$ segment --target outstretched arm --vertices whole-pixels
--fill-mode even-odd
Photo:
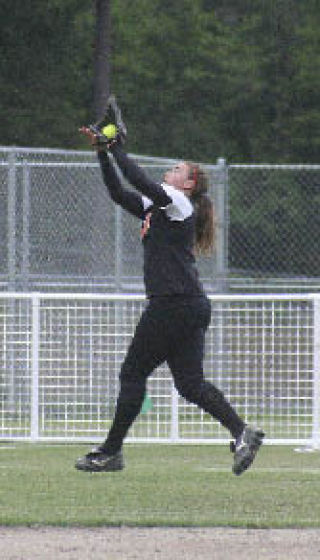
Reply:
[[[88,137],[91,143],[95,147],[97,151],[103,178],[105,184],[113,201],[121,206],[130,213],[139,218],[144,219],[145,211],[143,197],[137,193],[124,187],[117,173],[113,164],[108,155],[104,150],[105,146],[100,147],[95,134],[89,127],[82,127],[79,131],[83,134]]]
[[[172,198],[168,195],[161,185],[148,177],[142,168],[138,165],[121,149],[119,145],[115,144],[109,148],[123,174],[129,182],[131,184],[145,196],[151,200],[157,207],[165,207],[172,202]]]
[[[98,156],[104,182],[113,201],[118,204],[127,211],[137,217],[142,219],[144,216],[144,204],[141,195],[131,190],[127,189],[123,186],[107,153],[103,152],[98,152]]]

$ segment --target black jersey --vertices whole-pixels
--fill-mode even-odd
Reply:
[[[128,180],[142,194],[126,189],[122,184],[107,155],[103,153],[99,155],[104,180],[109,190],[112,199],[128,211],[142,220],[141,234],[144,252],[144,279],[147,297],[181,295],[191,296],[203,294],[203,288],[199,279],[193,252],[195,221],[193,207],[189,199],[180,191],[169,185],[157,183],[147,177],[142,169],[123,152],[119,147],[115,147],[112,152],[122,172]]]
[[[196,295],[204,292],[200,283],[193,253],[194,237],[194,215],[192,205],[184,194],[167,185],[162,187],[172,200],[166,207],[160,208],[150,202],[150,206],[146,208],[146,217],[142,227],[142,239],[144,250],[144,278],[147,296],[180,295]]]

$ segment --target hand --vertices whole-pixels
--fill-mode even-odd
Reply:
[[[98,143],[97,135],[88,127],[84,126],[78,129],[81,134],[83,134],[89,138],[91,144],[96,147]]]
[[[113,139],[107,140],[109,139],[98,131],[98,133],[94,132],[94,127],[83,126],[78,131],[88,137],[92,146],[98,151],[105,151],[112,147],[117,141],[117,137]]]

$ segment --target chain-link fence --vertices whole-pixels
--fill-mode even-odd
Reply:
[[[316,290],[320,289],[320,256],[318,244],[320,233],[320,165],[231,165],[228,169],[228,215],[229,219],[228,230],[228,272],[229,284],[233,289],[250,288],[256,291],[282,289],[287,291]]]
[[[50,290],[138,292],[143,291],[142,272],[142,252],[139,240],[140,223],[111,202],[103,182],[95,154],[88,152],[10,148],[1,148],[0,153],[0,204],[1,222],[0,251],[0,287],[5,290]],[[319,208],[320,196],[319,174],[320,166],[227,165],[223,159],[213,165],[206,165],[217,216],[217,242],[215,255],[199,260],[200,275],[209,292],[240,291],[311,291],[320,289],[320,261],[318,247],[320,228]],[[134,156],[156,180],[160,180],[165,170],[173,164],[174,160]]]

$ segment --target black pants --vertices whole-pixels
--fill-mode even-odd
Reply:
[[[151,298],[150,302],[141,317],[121,369],[120,378],[120,389],[114,421],[103,447],[107,452],[114,453],[119,450],[128,431],[140,411],[145,395],[147,378],[155,368],[166,361],[172,373],[176,389],[182,397],[209,413],[231,432],[233,438],[241,434],[245,424],[215,386],[204,379],[203,370],[203,363],[205,332],[210,322],[211,308],[209,300],[205,296],[193,297],[172,296],[166,297]]]

